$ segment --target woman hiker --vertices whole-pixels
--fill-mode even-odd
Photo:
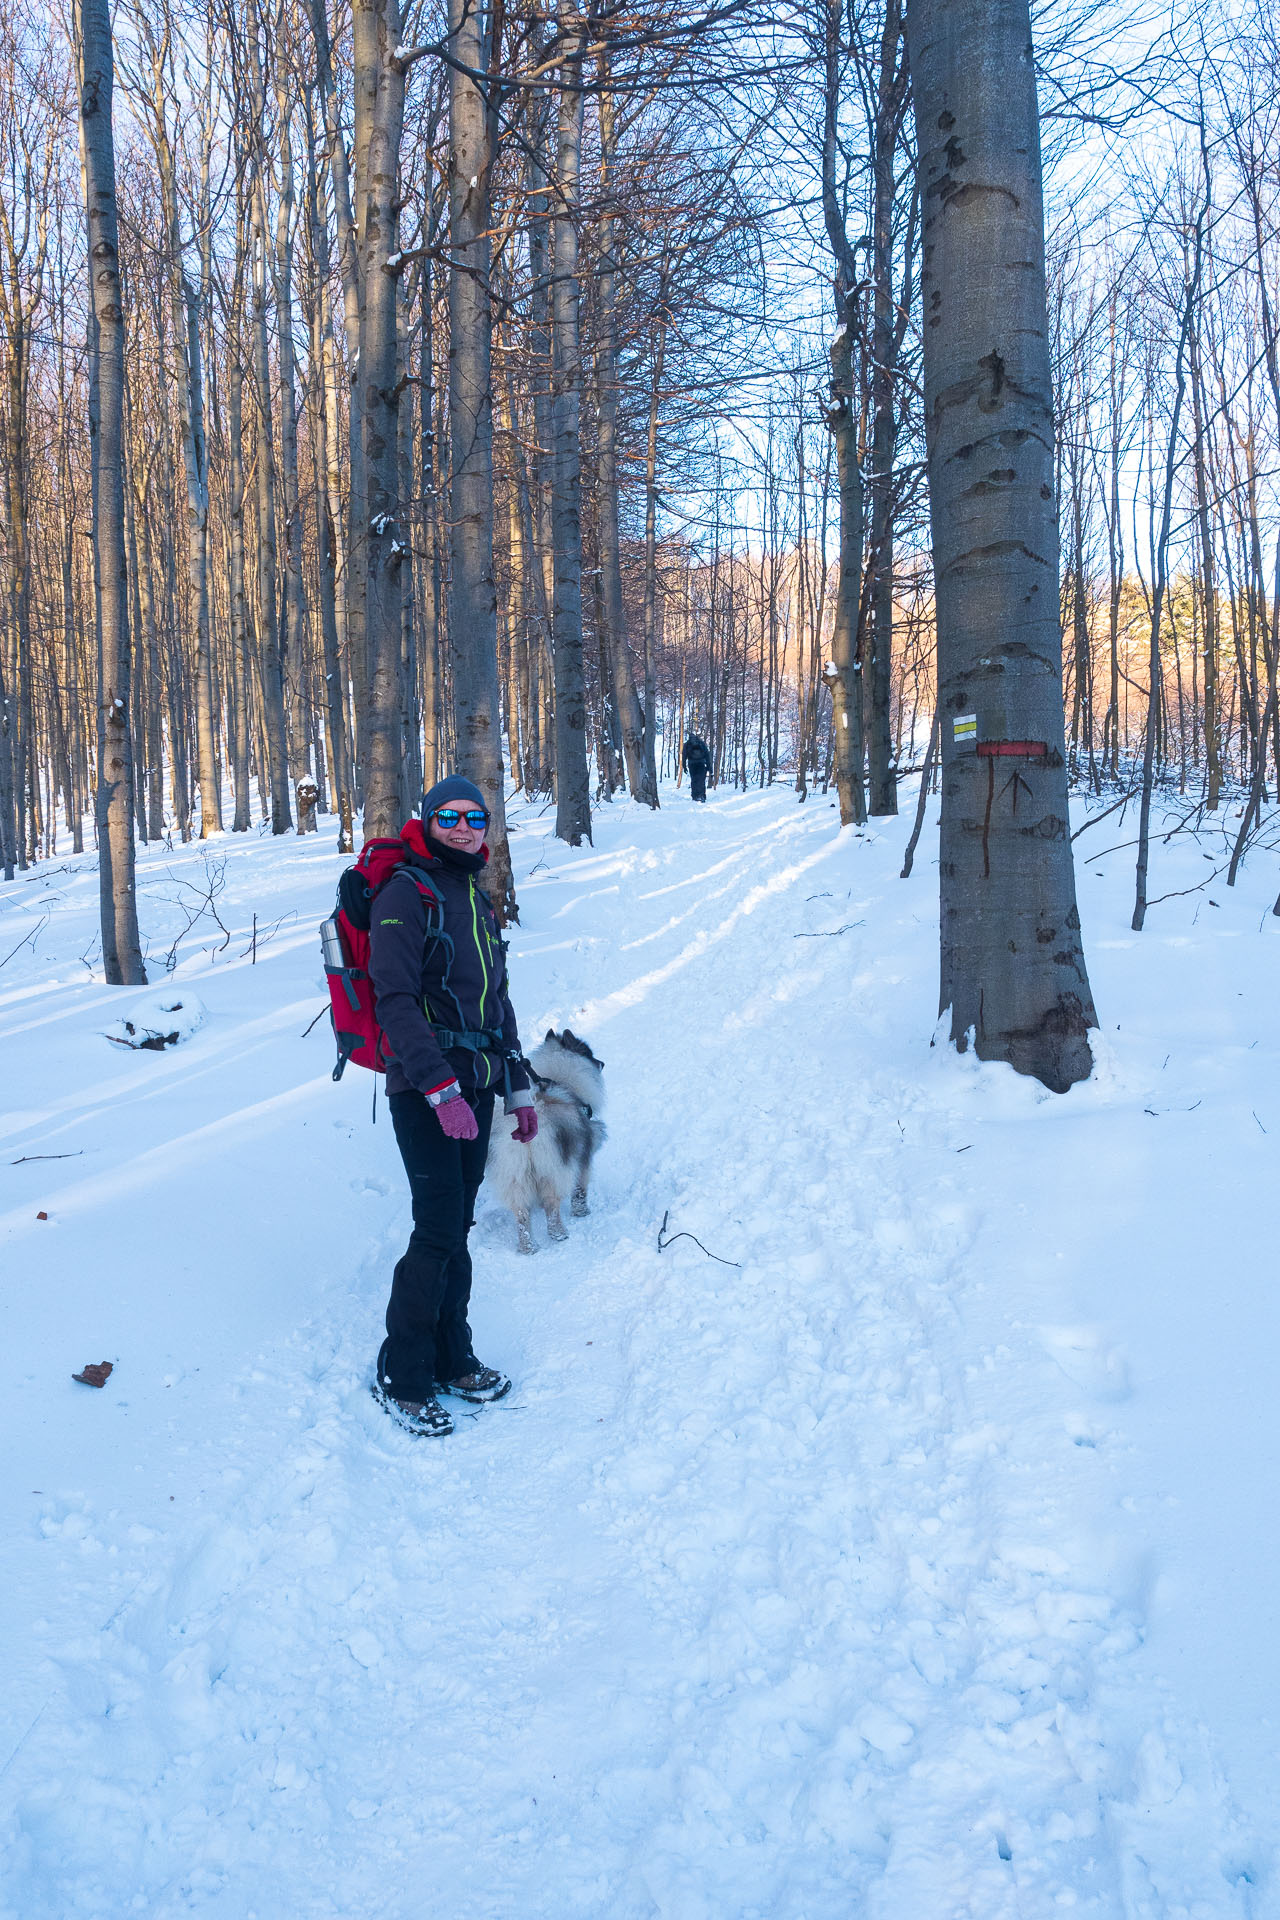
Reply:
[[[378,893],[371,914],[370,970],[378,1019],[389,1043],[386,1087],[393,1127],[411,1187],[413,1226],[408,1248],[394,1270],[384,1341],[377,1361],[377,1392],[388,1412],[412,1434],[438,1436],[452,1432],[453,1421],[436,1397],[438,1390],[475,1402],[497,1400],[510,1390],[511,1380],[475,1357],[467,1315],[472,1274],[467,1238],[484,1172],[496,1094],[501,1089],[515,1140],[531,1142],[538,1124],[508,991],[504,953],[492,907],[476,882],[487,861],[487,811],[481,791],[464,777],[452,776],[432,786],[404,837],[415,850]],[[419,870],[443,905],[443,929],[429,927],[430,898],[414,881]]]

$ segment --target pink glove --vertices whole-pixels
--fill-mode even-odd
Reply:
[[[461,1095],[456,1095],[449,1100],[438,1105],[434,1110],[444,1132],[449,1138],[461,1141],[470,1141],[478,1137],[478,1127],[474,1114],[467,1102]]]
[[[516,1124],[511,1135],[512,1139],[524,1144],[530,1144],[538,1132],[538,1118],[535,1108],[531,1106],[523,1106],[515,1110],[514,1117]]]

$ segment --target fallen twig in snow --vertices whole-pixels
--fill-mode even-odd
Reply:
[[[198,882],[181,877],[168,870],[156,876],[158,880],[172,884],[179,890],[175,896],[157,896],[184,914],[185,924],[175,937],[165,956],[164,963],[166,974],[173,974],[178,963],[180,943],[204,917],[210,917],[223,935],[222,943],[211,950],[215,955],[225,949],[232,936],[220,917],[215,902],[225,885],[226,858],[212,859],[206,853],[201,856],[205,884],[203,890]]]
[[[684,1230],[666,1237],[666,1231],[669,1214],[669,1209],[664,1214],[658,1237],[658,1251],[663,1251],[681,1237],[689,1237],[706,1256],[721,1263],[740,1268],[741,1263],[711,1253],[696,1236]]]
[[[797,932],[791,937],[836,937],[865,924],[865,921],[861,920],[853,923],[849,923],[835,930],[821,930],[814,932]]]
[[[72,1152],[57,1154],[40,1154],[29,1156],[22,1156],[18,1159],[11,1162],[12,1167],[34,1161],[58,1160],[70,1157],[79,1157],[83,1155],[84,1150],[76,1150]]]
[[[323,1016],[325,1012],[329,1010],[330,1003],[327,1001],[314,1018],[309,1024],[300,1037],[306,1038],[314,1028],[314,1027]]]
[[[1147,902],[1148,908],[1173,898],[1183,897],[1201,890],[1216,879],[1225,870],[1225,866],[1216,867],[1212,873],[1200,882],[1188,888],[1167,893]],[[1210,904],[1216,906],[1220,904],[1211,900]]]
[[[238,957],[243,958],[251,955],[255,965],[257,951],[268,942],[287,923],[296,922],[298,917],[296,909],[290,909],[279,917],[266,931],[259,932],[256,913],[253,916],[253,925],[250,943]]]
[[[45,913],[39,924],[21,940],[10,951],[0,963],[0,967],[8,963],[22,947],[35,941],[39,934],[49,922],[50,915]]]
[[[1125,794],[1111,806],[1099,813],[1088,818],[1070,836],[1072,843],[1090,827],[1101,822],[1122,807],[1126,807],[1128,803],[1135,795],[1136,787]]]

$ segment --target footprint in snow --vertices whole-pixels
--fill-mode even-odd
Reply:
[[[1046,1351],[1075,1385],[1096,1400],[1118,1401],[1126,1398],[1130,1391],[1127,1363],[1121,1351],[1107,1345],[1099,1330],[1088,1326],[1060,1327],[1041,1327],[1041,1338]]]
[[[873,1704],[864,1711],[857,1724],[857,1731],[870,1746],[887,1755],[897,1753],[909,1745],[915,1735],[915,1729],[884,1706]]]

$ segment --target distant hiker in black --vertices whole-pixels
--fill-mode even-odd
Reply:
[[[538,1127],[507,985],[505,959],[492,906],[475,882],[489,858],[484,841],[488,820],[482,793],[470,782],[455,775],[440,782],[423,797],[421,822],[410,822],[403,835],[415,850],[375,897],[370,923],[370,971],[389,1056],[386,1079],[388,1105],[412,1192],[413,1228],[408,1248],[395,1269],[377,1370],[379,1392],[388,1411],[412,1433],[442,1436],[452,1431],[452,1420],[436,1399],[438,1389],[472,1401],[496,1400],[510,1390],[510,1379],[476,1359],[467,1317],[472,1275],[467,1239],[484,1173],[496,1092],[501,1087],[514,1138],[528,1144]],[[428,901],[412,876],[417,868],[443,902],[443,931],[429,929]]]
[[[706,779],[712,765],[711,753],[705,741],[700,735],[693,733],[685,741],[682,754],[682,765],[690,774],[691,799],[696,802],[706,802]]]

